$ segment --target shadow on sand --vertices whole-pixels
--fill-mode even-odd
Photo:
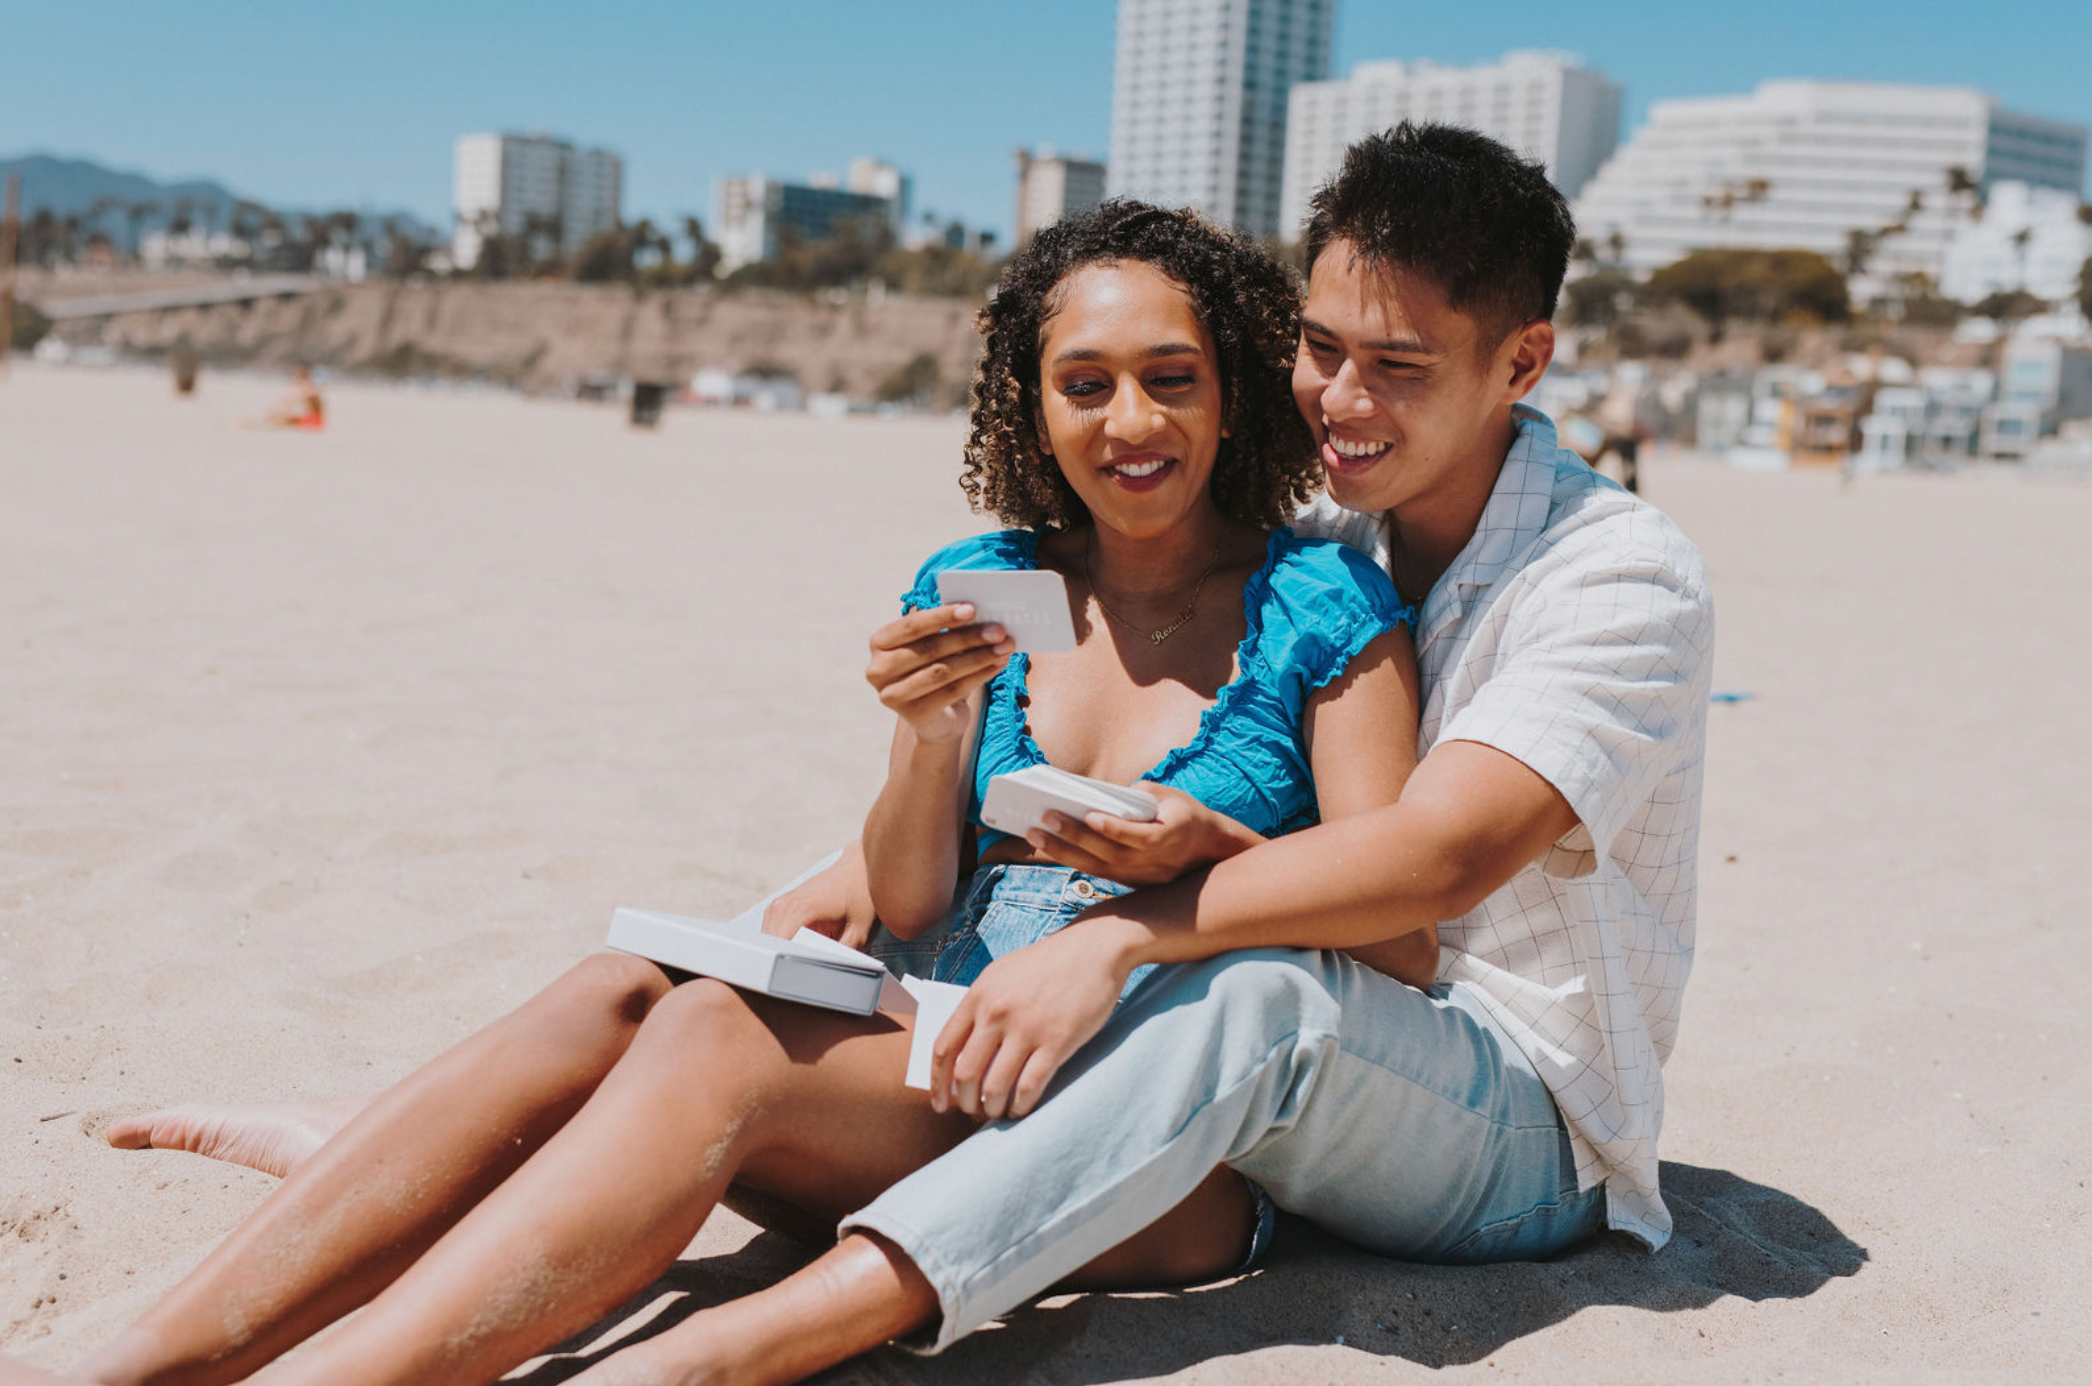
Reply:
[[[1868,1255],[1817,1209],[1777,1190],[1720,1170],[1666,1163],[1661,1176],[1677,1229],[1671,1243],[1653,1258],[1611,1234],[1548,1261],[1455,1267],[1403,1263],[1363,1253],[1300,1221],[1282,1218],[1274,1249],[1258,1273],[1192,1290],[1057,1297],[1025,1308],[931,1360],[887,1348],[818,1378],[825,1383],[922,1383],[933,1386],[1044,1375],[1072,1386],[1162,1375],[1204,1362],[1279,1344],[1332,1344],[1434,1368],[1471,1363],[1591,1306],[1624,1306],[1662,1312],[1699,1308],[1731,1295],[1751,1301],[1800,1298],[1861,1269]],[[619,1346],[662,1331],[701,1309],[770,1284],[806,1260],[805,1246],[777,1233],[765,1233],[732,1255],[681,1264],[607,1320],[516,1380],[535,1386],[565,1382]],[[629,1334],[620,1330],[649,1313],[653,1316]]]

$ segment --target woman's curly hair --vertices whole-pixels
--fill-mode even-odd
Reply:
[[[1012,527],[1068,529],[1089,523],[1088,511],[1038,441],[1044,330],[1057,308],[1057,289],[1077,268],[1136,260],[1152,266],[1185,289],[1193,310],[1216,346],[1223,409],[1231,434],[1220,442],[1210,490],[1223,515],[1261,528],[1284,524],[1320,482],[1315,444],[1291,397],[1291,371],[1298,342],[1299,293],[1293,275],[1250,240],[1184,212],[1116,199],[1088,214],[1043,228],[1004,268],[993,296],[975,320],[986,341],[972,387],[971,426],[961,483],[975,511],[989,510]]]

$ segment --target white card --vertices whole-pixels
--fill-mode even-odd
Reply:
[[[932,1051],[937,1038],[967,990],[966,986],[910,977],[901,979],[901,986],[915,999],[917,1007],[905,1080],[905,1086],[927,1091],[930,1086]]]
[[[1041,570],[948,570],[937,575],[940,600],[943,604],[971,603],[976,609],[976,622],[1001,624],[1015,640],[1018,650],[1028,653],[1055,653],[1074,649],[1076,638],[1065,581],[1057,573]]]

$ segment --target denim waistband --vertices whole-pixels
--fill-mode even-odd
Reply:
[[[1083,905],[1131,893],[1128,886],[1065,866],[1003,863],[977,869],[967,899],[968,908],[984,904],[990,895],[1005,903],[1054,908],[1066,904]]]

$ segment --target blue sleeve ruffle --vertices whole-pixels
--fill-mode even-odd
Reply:
[[[1292,538],[1271,573],[1260,652],[1276,684],[1298,691],[1294,713],[1302,713],[1308,696],[1343,675],[1352,659],[1371,641],[1398,627],[1415,625],[1415,608],[1404,603],[1388,575],[1362,554],[1335,541]]]
[[[940,604],[937,582],[939,573],[954,570],[1010,569],[1036,568],[1037,534],[1031,530],[1002,530],[971,536],[946,545],[928,558],[920,568],[911,587],[901,598],[904,613],[934,607]]]

